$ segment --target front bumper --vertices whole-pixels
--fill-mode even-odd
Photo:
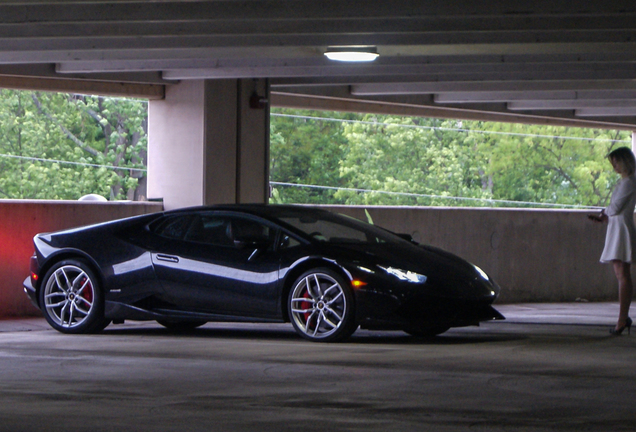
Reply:
[[[403,295],[398,295],[379,292],[361,290],[357,293],[358,307],[358,320],[363,328],[379,330],[445,328],[479,325],[480,322],[494,320],[504,320],[504,316],[491,306],[496,297],[487,297],[480,299],[461,299],[435,296],[430,293],[411,293]]]

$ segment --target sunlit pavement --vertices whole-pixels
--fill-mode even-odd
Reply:
[[[496,306],[509,319],[476,327],[455,329],[430,340],[417,339],[400,332],[357,332],[344,344],[321,344],[306,342],[295,335],[290,325],[210,324],[187,334],[174,334],[153,323],[130,323],[108,327],[101,335],[67,336],[50,329],[43,319],[0,320],[0,430],[5,431],[314,431],[340,430],[353,431],[636,431],[636,334],[611,337],[607,329],[616,322],[617,303],[509,304]]]

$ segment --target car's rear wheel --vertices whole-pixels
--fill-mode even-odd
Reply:
[[[110,322],[103,317],[103,295],[96,276],[85,263],[79,260],[64,260],[53,266],[46,274],[40,290],[40,305],[46,319],[53,328],[64,333],[92,333],[102,331]]]
[[[322,268],[306,272],[295,281],[288,298],[288,306],[292,323],[297,333],[306,339],[314,341],[331,342],[340,341],[350,336],[356,329],[354,297],[351,290],[342,278],[338,274],[328,269]]]

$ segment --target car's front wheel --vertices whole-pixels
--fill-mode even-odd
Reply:
[[[326,342],[340,341],[350,336],[356,329],[354,297],[351,290],[342,277],[328,269],[322,268],[309,271],[300,276],[294,283],[289,295],[288,304],[291,321],[297,333],[308,340]]]
[[[53,328],[64,333],[92,333],[100,331],[108,324],[103,315],[103,295],[96,276],[85,263],[79,260],[64,260],[53,266],[46,274],[43,280],[39,295],[40,305],[46,319]]]

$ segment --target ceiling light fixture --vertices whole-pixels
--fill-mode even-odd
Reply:
[[[341,47],[329,47],[324,54],[329,60],[348,62],[369,62],[374,60],[379,57],[376,47],[368,46],[345,46]]]

